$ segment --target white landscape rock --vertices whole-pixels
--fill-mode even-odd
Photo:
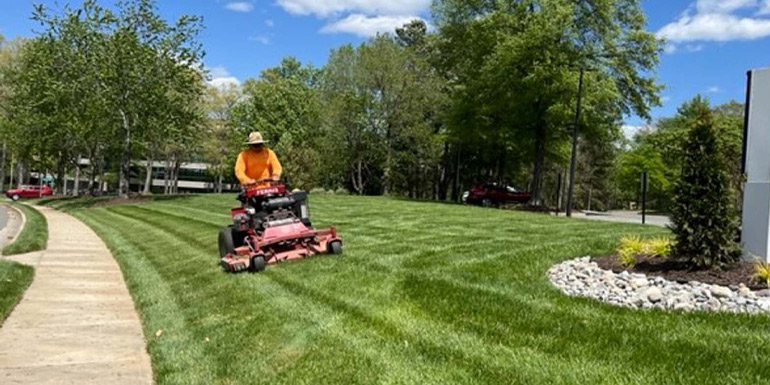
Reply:
[[[618,306],[640,309],[664,309],[680,311],[719,311],[737,313],[770,313],[770,290],[752,291],[743,284],[734,289],[728,287],[697,282],[680,283],[667,280],[661,277],[648,277],[642,274],[625,271],[618,273],[602,269],[587,256],[563,262],[552,267],[548,272],[549,280],[566,295],[592,298]]]

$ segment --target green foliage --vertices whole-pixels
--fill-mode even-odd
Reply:
[[[622,265],[628,267],[635,265],[637,256],[645,253],[645,243],[639,236],[624,236],[621,240],[617,250],[619,259]]]
[[[666,258],[670,256],[672,247],[672,241],[668,238],[660,237],[649,239],[643,239],[638,236],[625,236],[621,239],[617,250],[619,261],[623,266],[628,267],[635,265],[639,256],[653,256],[662,258]]]
[[[676,237],[676,244],[673,251],[674,255],[688,258],[694,266],[702,268],[714,268],[729,264],[737,260],[740,254],[736,239],[738,232],[737,216],[733,207],[726,165],[719,147],[714,130],[712,113],[706,101],[696,98],[693,103],[694,115],[698,117],[692,121],[688,138],[683,149],[683,163],[681,173],[674,187],[674,195],[672,207],[671,227]]]
[[[346,187],[359,194],[371,193],[401,194],[414,197],[432,195],[433,186],[425,181],[437,182],[439,178],[437,170],[441,161],[443,134],[441,115],[445,103],[444,82],[435,72],[423,55],[429,36],[421,36],[419,24],[402,33],[405,40],[396,40],[390,36],[378,36],[357,47],[348,45],[333,50],[325,69],[322,89],[324,132],[328,133],[325,144],[336,151],[326,162],[331,180],[344,181]]]
[[[530,183],[537,202],[542,197],[540,193],[548,160],[556,167],[566,165],[565,153],[573,122],[580,67],[586,69],[582,104],[583,112],[579,126],[585,141],[605,141],[623,115],[632,112],[647,118],[650,106],[657,104],[660,87],[649,74],[657,65],[661,42],[645,29],[645,17],[638,2],[632,0],[596,2],[559,0],[514,2],[453,0],[434,1],[435,18],[440,29],[441,66],[460,85],[452,89],[452,105],[449,122],[449,131],[454,143],[462,144],[462,152],[472,159],[471,168],[498,179],[521,178],[520,170],[531,170]],[[584,167],[591,174],[595,169]]]
[[[21,299],[24,292],[31,283],[34,275],[34,270],[32,267],[13,262],[7,261],[0,259],[0,327],[4,320],[8,317],[15,306]]]
[[[621,153],[617,160],[615,176],[617,186],[620,191],[618,198],[624,201],[636,201],[639,188],[639,173],[646,169],[650,174],[650,189],[648,199],[654,208],[666,210],[671,203],[674,182],[678,179],[684,158],[683,149],[692,126],[698,118],[699,105],[704,101],[699,97],[684,103],[679,107],[675,116],[661,119],[651,128],[641,131],[634,139],[630,148]],[[727,165],[727,174],[733,194],[737,194],[742,187],[741,159],[743,120],[743,104],[732,101],[711,109],[714,123],[714,130],[719,150]]]
[[[155,0],[132,0],[118,2],[115,10],[102,7],[94,0],[85,0],[80,8],[63,7],[58,12],[41,5],[36,6],[31,18],[41,26],[36,37],[24,43],[14,66],[0,79],[10,90],[7,106],[8,121],[3,126],[13,154],[29,169],[54,170],[59,181],[63,180],[66,168],[79,167],[78,158],[82,156],[91,160],[90,185],[108,164],[114,171],[119,171],[121,194],[127,194],[132,159],[141,154],[152,160],[164,156],[175,159],[196,154],[186,149],[194,140],[201,117],[198,103],[203,89],[200,61],[203,52],[195,39],[202,25],[200,18],[183,15],[173,25],[159,17]]]
[[[10,255],[21,254],[36,251],[44,250],[47,246],[48,235],[47,220],[39,211],[28,205],[16,203],[10,203],[16,208],[22,211],[26,219],[24,226],[13,243],[5,245],[2,250],[2,255]]]
[[[668,258],[671,254],[673,247],[673,242],[670,238],[662,237],[658,237],[646,241],[646,252],[650,255],[662,258]]]
[[[250,79],[245,82],[242,92],[245,100],[233,108],[230,124],[240,134],[240,144],[250,131],[260,131],[266,139],[270,141],[269,145],[277,154],[284,168],[284,175],[290,178],[293,185],[300,188],[308,188],[318,184],[319,175],[318,171],[321,161],[319,151],[323,150],[319,145],[319,139],[324,136],[321,130],[321,113],[318,86],[319,71],[311,66],[304,66],[294,58],[285,58],[279,66],[265,70],[259,79]]]
[[[755,278],[762,280],[766,285],[770,287],[770,263],[762,261],[757,261],[754,265]]]

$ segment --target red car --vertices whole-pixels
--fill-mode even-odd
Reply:
[[[518,190],[510,186],[493,183],[486,183],[488,184],[478,185],[463,193],[463,202],[470,204],[476,204],[488,207],[489,206],[511,203],[527,203],[531,198],[531,192]]]
[[[52,191],[50,187],[46,186],[26,185],[22,185],[20,188],[8,190],[4,193],[7,197],[15,201],[19,200],[21,198],[38,198],[44,196],[48,196],[52,195]]]

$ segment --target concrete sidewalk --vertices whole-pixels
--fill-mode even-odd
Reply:
[[[47,250],[9,258],[35,267],[35,278],[23,298],[0,329],[0,384],[152,384],[152,371],[140,322],[118,265],[105,245],[91,229],[70,215],[46,208],[38,208],[48,220],[49,237]]]

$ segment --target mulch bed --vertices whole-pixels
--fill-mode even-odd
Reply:
[[[695,269],[684,260],[670,259],[664,259],[646,256],[637,256],[637,264],[631,268],[627,268],[621,265],[617,256],[607,256],[592,259],[603,269],[618,273],[625,271],[632,273],[640,273],[650,276],[662,277],[668,280],[683,283],[694,281],[731,287],[736,287],[742,283],[754,291],[768,288],[767,284],[758,280],[754,277],[754,266],[752,262],[740,261],[721,270],[701,270]]]

